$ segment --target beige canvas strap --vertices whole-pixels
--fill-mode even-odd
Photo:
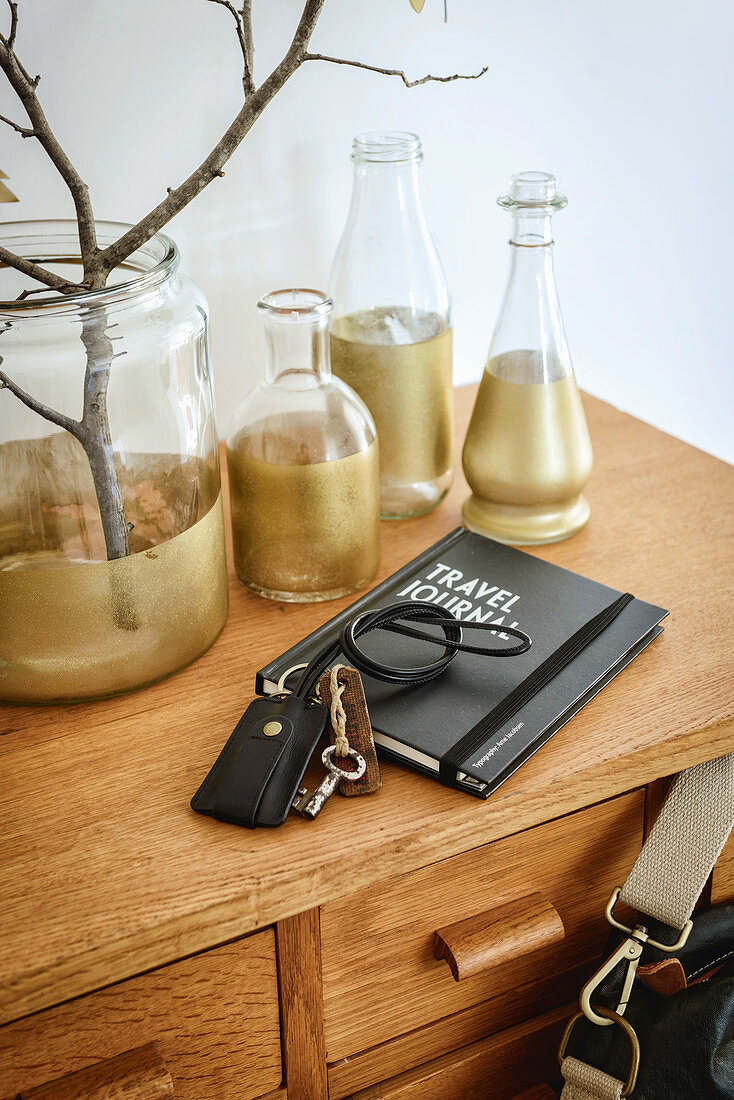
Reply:
[[[562,1066],[562,1072],[565,1082],[562,1094],[563,1100],[621,1100],[622,1095],[623,1083],[607,1074],[575,1058],[569,1056],[564,1059]]]
[[[683,928],[734,825],[734,752],[715,760],[702,763],[681,773],[673,784],[660,813],[621,891],[620,898],[627,905],[676,929]],[[618,1100],[624,1095],[622,1082],[568,1055],[562,1062],[562,1073],[566,1082],[560,1100]]]
[[[681,773],[674,783],[659,815],[622,889],[620,900],[625,904],[679,930],[685,925],[734,824],[734,753],[702,763]]]

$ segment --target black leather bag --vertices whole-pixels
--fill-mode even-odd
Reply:
[[[565,1085],[561,1100],[619,1100],[630,1095],[636,1100],[734,1100],[734,905],[721,905],[690,916],[734,823],[734,753],[690,768],[677,778],[626,882],[613,892],[605,914],[613,929],[601,967],[581,990],[580,1010],[569,1022],[558,1053]],[[640,913],[634,928],[622,924],[613,911],[618,900]]]
[[[640,1050],[639,1068],[633,1094],[634,1100],[734,1100],[734,905],[724,905],[696,915],[688,941],[674,957],[653,948],[645,949],[624,1017],[636,1034]],[[629,1035],[619,1026],[599,1027],[578,1018],[568,1044],[579,1059],[626,1083],[629,1079],[633,1050]],[[620,966],[595,989],[594,1006],[615,1010],[620,1000],[625,974]],[[625,940],[624,934],[615,931],[608,941],[604,958],[608,958]],[[669,930],[651,922],[647,929],[655,939],[665,936]]]

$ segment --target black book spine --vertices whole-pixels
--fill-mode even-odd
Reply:
[[[450,546],[454,545],[469,535],[468,530],[459,526],[402,567],[337,615],[268,664],[256,674],[255,691],[259,696],[267,694],[264,682],[277,680],[284,670],[293,665],[299,664],[319,649],[323,648],[337,637],[346,622],[366,608],[379,603],[380,598],[400,586],[413,575],[421,572],[426,564],[439,556]]]

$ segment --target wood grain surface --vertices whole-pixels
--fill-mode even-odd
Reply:
[[[545,1084],[543,1084],[526,1091],[519,1095],[514,1097],[513,1100],[556,1100],[556,1094],[552,1088]]]
[[[585,401],[595,452],[595,470],[587,491],[593,512],[589,525],[571,540],[537,550],[539,556],[672,609],[663,635],[485,803],[394,766],[383,765],[383,789],[366,799],[332,799],[317,822],[290,819],[280,830],[248,831],[193,814],[188,803],[250,698],[256,669],[349,603],[346,598],[326,605],[284,605],[262,600],[232,581],[231,615],[217,644],[189,669],[142,691],[102,702],[64,707],[0,707],[0,897],[0,1021],[14,1018],[230,939],[323,902],[599,801],[733,748],[734,730],[731,682],[734,642],[727,609],[734,594],[734,477],[729,466],[591,397]],[[460,523],[460,506],[468,490],[459,471],[446,502],[427,517],[383,524],[382,579]],[[475,391],[470,387],[457,393],[458,443],[462,440]]]
[[[59,1097],[80,1097],[97,1097],[92,1087],[104,1073],[111,1086],[141,1068],[119,1063],[118,1057],[153,1041],[173,1082],[175,1100],[199,1100],[208,1095],[221,1100],[247,1100],[280,1086],[282,1075],[274,931],[268,929],[242,940],[178,962],[10,1024],[0,1028],[0,1096],[36,1096],[35,1088],[53,1082],[48,1089],[67,1087],[56,1078],[69,1078],[78,1092],[59,1092]],[[135,1091],[123,1095],[137,1098]]]
[[[442,1056],[415,1069],[354,1094],[352,1100],[476,1100],[480,1097],[490,1097],[494,1100],[513,1100],[521,1090],[541,1084],[552,1078],[557,1066],[556,1054],[563,1029],[575,1006],[566,1006],[466,1047],[458,1054]]]
[[[564,818],[388,881],[378,891],[370,888],[322,907],[321,920],[327,1059],[338,1060],[552,973],[561,982],[564,972],[596,957],[609,931],[602,912],[613,887],[625,880],[642,843],[644,791],[636,791]],[[444,962],[433,958],[434,930],[531,892],[537,892],[555,906],[566,932],[564,941],[531,953],[521,949],[490,969],[457,983]]]
[[[150,1043],[49,1083],[21,1092],[15,1100],[163,1100],[174,1095],[173,1082],[155,1044]]]
[[[282,1039],[285,1076],[290,1094],[298,1100],[320,1100],[328,1094],[325,1047],[322,992],[321,941],[318,909],[312,909],[280,921],[277,926],[277,940]]]
[[[328,1068],[329,1100],[341,1100],[356,1091],[415,1068],[455,1050],[461,1058],[461,1048],[572,1001],[598,964],[588,962],[559,976],[554,973],[544,975],[539,981],[512,987],[498,996],[395,1038],[389,1041],[330,1064]]]
[[[669,776],[660,778],[649,784],[646,789],[645,822],[644,835],[646,839],[657,819],[674,780],[675,776]]]

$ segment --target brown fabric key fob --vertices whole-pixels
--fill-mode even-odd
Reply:
[[[340,780],[339,792],[347,797],[373,793],[381,787],[381,778],[362,681],[359,673],[356,669],[344,666],[335,666],[334,670],[324,672],[319,682],[319,697],[332,714],[330,737],[331,744],[337,744],[338,717],[343,707],[341,715],[349,748],[357,751],[366,760],[366,771],[361,778],[354,780]],[[346,771],[356,770],[354,763],[349,757],[335,756],[333,761]],[[332,685],[336,679],[336,702],[333,697]]]

